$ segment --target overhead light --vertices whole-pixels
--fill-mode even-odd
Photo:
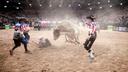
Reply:
[[[32,6],[32,4],[29,4],[29,6]]]
[[[7,0],[6,3],[9,3],[9,1]]]
[[[16,7],[16,9],[19,9],[19,7]]]
[[[61,3],[59,6],[60,7],[62,7]]]
[[[68,7],[71,7],[71,4],[69,4]]]
[[[92,10],[92,8],[88,8],[91,10]]]
[[[120,3],[120,5],[123,5],[123,3]]]
[[[40,4],[40,8],[42,5],[43,4]]]
[[[108,0],[108,3],[110,3],[110,0]]]
[[[99,7],[101,9],[104,7]]]
[[[91,5],[89,2],[88,5]]]
[[[98,4],[101,4],[101,2],[98,2]]]
[[[22,3],[19,2],[18,4],[20,5]]]
[[[112,8],[112,5],[108,6],[111,8]]]
[[[49,6],[50,7],[52,7],[51,3]]]
[[[6,4],[4,7],[5,8],[7,8]]]
[[[78,4],[78,6],[81,6],[81,4]]]

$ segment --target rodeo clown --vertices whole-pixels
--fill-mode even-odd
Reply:
[[[31,53],[28,49],[27,47],[29,39],[30,39],[30,37],[28,33],[30,29],[29,27],[29,23],[28,25],[26,20],[22,20],[22,18],[19,22],[19,23],[16,24],[14,28],[14,36],[13,34],[14,47],[9,51],[11,56],[12,54],[13,56],[13,51],[17,48],[21,46],[21,43],[24,45],[25,53]]]
[[[87,25],[88,31],[88,37],[85,42],[84,44],[84,48],[88,51],[89,55],[89,58],[94,59],[94,53],[91,47],[92,47],[93,44],[96,39],[97,36],[96,27],[95,17],[92,15],[87,17],[86,16],[86,20],[85,24]]]

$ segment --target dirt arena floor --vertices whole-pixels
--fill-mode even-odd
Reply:
[[[95,54],[96,57],[92,63],[89,62],[88,55],[86,51],[83,47],[83,43],[87,37],[87,32],[81,32],[80,36],[80,40],[81,44],[80,45],[76,45],[69,43],[65,43],[65,41],[64,36],[62,36],[56,41],[53,40],[53,38],[52,31],[30,31],[31,39],[28,47],[32,54],[28,54],[24,53],[24,49],[23,46],[20,47],[15,50],[14,55],[15,56],[11,56],[9,55],[9,51],[13,46],[13,42],[12,38],[13,34],[13,30],[0,30],[0,72],[128,72],[128,33],[126,32],[105,31],[101,31],[98,35],[97,39],[94,44],[93,47]],[[40,37],[44,37],[49,39],[51,41],[52,45],[51,47],[45,48],[38,48],[38,40]]]

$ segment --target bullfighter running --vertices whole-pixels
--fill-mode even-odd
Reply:
[[[85,42],[84,44],[84,48],[88,51],[89,55],[89,58],[94,59],[94,53],[91,47],[92,47],[93,44],[96,39],[97,36],[96,27],[95,17],[91,15],[91,16],[86,17],[86,23],[84,24],[86,24],[89,31],[88,32],[88,37]]]

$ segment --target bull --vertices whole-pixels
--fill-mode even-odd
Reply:
[[[56,27],[53,31],[54,40],[60,39],[58,38],[62,35],[65,35],[65,38],[66,42],[75,43],[76,44],[80,44],[79,39],[79,33],[77,29],[76,31],[76,27],[74,30],[74,27],[68,22],[64,22],[66,23],[62,23],[56,26]]]

